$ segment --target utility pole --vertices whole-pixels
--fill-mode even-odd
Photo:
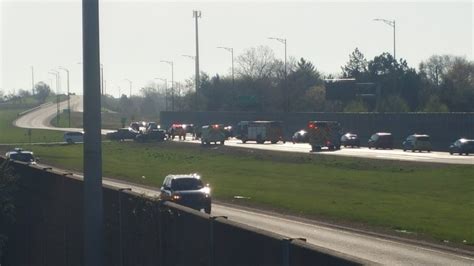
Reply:
[[[169,64],[171,67],[171,75],[172,79],[171,84],[172,85],[171,90],[172,94],[171,99],[171,108],[173,112],[174,110],[174,104],[175,98],[174,100],[175,92],[174,74],[174,65],[173,61],[168,61],[162,60],[161,62]]]
[[[68,127],[71,128],[71,118],[70,95],[69,78],[69,70],[65,68],[60,66],[59,69],[66,71],[67,75],[67,92],[68,110]]]
[[[288,84],[287,79],[287,39],[282,38],[270,37],[267,39],[272,39],[284,44],[284,67],[285,83],[286,101],[286,112],[289,112],[290,110],[290,100]]]
[[[218,47],[216,48],[224,49],[230,52],[231,54],[231,63],[232,71],[231,69],[232,73],[232,87],[235,88],[234,71],[234,57],[233,48],[227,47]]]
[[[83,40],[83,83],[84,105],[84,153],[83,151],[84,170],[84,265],[102,265],[104,252],[103,245],[103,207],[102,184],[102,162],[101,139],[101,82],[100,59],[99,22],[99,0],[82,0],[82,18]]]
[[[201,18],[201,11],[199,11],[195,10],[194,12],[193,10],[193,16],[195,19],[195,27],[196,47],[195,66],[195,76],[196,82],[195,80],[196,86],[196,94],[199,94],[200,86],[200,79],[199,60],[199,46],[198,27],[198,19]]]
[[[395,61],[396,59],[396,21],[394,20],[390,20],[378,18],[377,18],[373,20],[375,21],[379,21],[384,23],[388,25],[393,28],[393,55]]]

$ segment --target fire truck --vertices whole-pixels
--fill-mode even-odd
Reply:
[[[309,136],[309,144],[311,145],[312,151],[320,151],[323,147],[327,147],[328,150],[339,150],[341,145],[340,143],[341,135],[342,137],[341,127],[339,123],[335,121],[309,121],[308,124],[307,129]]]
[[[270,141],[273,145],[279,141],[285,142],[283,134],[283,123],[280,121],[242,121],[238,123],[236,130],[237,132],[237,138],[241,140],[244,144],[248,141],[255,141],[259,144],[262,144],[266,141]]]

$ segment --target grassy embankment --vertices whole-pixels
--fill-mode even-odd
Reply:
[[[404,230],[432,238],[471,245],[474,245],[474,166],[434,165],[409,162],[401,162],[314,155],[286,154],[246,150],[242,151],[224,147],[212,149],[177,143],[140,144],[136,143],[103,143],[103,163],[104,175],[138,183],[159,187],[166,174],[198,172],[202,174],[205,181],[211,183],[215,199],[234,202],[234,196],[251,197],[244,202],[253,206],[274,209],[289,213],[339,222],[346,222],[392,230]],[[43,162],[75,170],[82,171],[82,145],[58,146],[35,146],[35,152],[42,158]]]
[[[20,128],[15,127],[12,123],[17,117],[18,113],[19,113],[35,106],[12,105],[7,105],[3,106],[0,106],[0,143],[29,143],[28,129]],[[52,142],[63,141],[63,133],[54,131],[46,130],[33,129],[31,132],[31,143],[40,142]]]

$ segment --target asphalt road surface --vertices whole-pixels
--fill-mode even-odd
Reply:
[[[469,156],[451,155],[447,152],[413,152],[409,151],[405,152],[403,150],[395,149],[391,150],[373,149],[369,149],[365,147],[359,148],[347,148],[341,147],[341,150],[335,151],[330,151],[324,150],[320,152],[312,153],[313,154],[324,154],[342,156],[390,160],[409,161],[413,161],[435,163],[460,164],[467,164],[474,165],[474,154]],[[273,144],[268,143],[262,144],[257,144],[254,142],[248,142],[244,144],[239,140],[235,139],[232,139],[225,142],[226,146],[254,149],[267,150],[286,152],[292,152],[309,154],[311,149],[310,145],[306,143],[298,143],[294,144],[290,142]],[[192,140],[188,135],[186,142],[200,143],[198,140]]]
[[[20,117],[14,121],[14,125],[21,128],[42,129],[54,130],[61,131],[66,131],[81,132],[84,130],[81,128],[59,128],[53,127],[50,123],[52,119],[56,117],[57,111],[57,103],[52,103],[50,104],[46,104],[39,108],[24,115]],[[82,112],[83,108],[82,96],[71,95],[70,101],[71,111]],[[63,101],[59,103],[59,108],[62,112],[62,110],[67,109],[67,101]],[[104,135],[112,130],[102,130],[102,134]]]

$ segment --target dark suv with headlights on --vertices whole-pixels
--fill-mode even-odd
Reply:
[[[449,150],[450,154],[458,153],[460,155],[464,154],[469,155],[469,153],[474,153],[474,140],[472,139],[468,139],[462,138],[457,140],[452,144],[450,145]]]
[[[393,149],[393,137],[391,133],[389,133],[380,132],[372,135],[368,141],[368,147],[369,149],[373,148],[378,149],[380,148],[385,149]]]
[[[204,185],[199,175],[195,174],[185,174],[183,175],[169,175],[165,177],[160,193],[160,199],[162,200],[174,202],[178,204],[198,210],[204,210],[207,214],[211,214],[211,193],[209,185]]]

